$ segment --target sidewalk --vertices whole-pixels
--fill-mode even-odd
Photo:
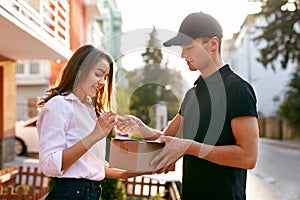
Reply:
[[[293,149],[297,149],[300,150],[300,139],[286,140],[273,139],[267,138],[259,138],[260,142],[265,144],[274,145],[281,147]]]
[[[22,156],[16,156],[14,160],[13,161],[4,163],[3,169],[4,168],[6,168],[12,166],[19,166],[23,165],[24,161],[24,160],[28,159],[31,160],[31,158],[29,158]]]
[[[253,173],[250,171],[248,171],[247,182],[246,190],[247,200],[279,200],[277,196],[270,190],[272,189],[267,188],[266,184],[258,177]]]
[[[277,193],[261,178],[255,173],[255,171],[250,170],[248,171],[247,190],[247,200],[282,200],[282,197],[279,197]],[[286,140],[275,139],[265,138],[260,138],[259,141],[260,144],[268,145],[273,146],[277,148],[289,149],[297,151],[300,151],[300,139]]]

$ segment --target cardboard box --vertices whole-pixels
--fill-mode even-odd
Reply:
[[[131,139],[117,139],[115,138],[111,140],[110,147],[110,153],[109,166],[112,168],[117,168],[126,170],[134,172],[143,172],[152,171],[155,167],[155,165],[151,166],[150,163],[151,161],[161,150],[164,147],[165,143],[157,141],[129,140]]]

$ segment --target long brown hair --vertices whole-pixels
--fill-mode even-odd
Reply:
[[[76,50],[76,51],[73,55],[68,62],[66,66],[61,73],[59,78],[56,83],[56,86],[48,90],[45,96],[41,98],[38,104],[38,108],[42,108],[52,97],[59,95],[65,96],[71,93],[76,86],[78,79],[79,72],[85,74],[80,74],[81,79],[85,78],[88,72],[94,64],[104,59],[108,62],[110,66],[109,73],[105,81],[105,86],[98,91],[93,101],[93,102],[97,116],[99,116],[101,112],[112,110],[113,80],[114,82],[114,63],[112,57],[107,53],[98,49],[91,45],[85,45]]]

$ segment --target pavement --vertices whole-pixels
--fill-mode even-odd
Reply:
[[[266,184],[263,180],[256,175],[253,171],[249,170],[248,172],[247,189],[246,187],[247,200],[280,200],[274,193]],[[281,140],[265,138],[260,138],[260,143],[262,143],[274,146],[275,145],[281,147],[295,149],[300,150],[300,139],[288,140]],[[14,161],[7,163],[4,164],[4,168],[7,167],[15,165],[33,165],[37,166],[38,164],[38,159],[36,158],[30,158],[21,156],[17,156]]]
[[[246,188],[246,192],[247,200],[279,200],[272,190],[266,186],[266,183],[262,182],[264,181],[250,171],[248,171],[247,182]]]
[[[269,139],[271,138],[260,138],[260,142],[266,144],[275,145],[281,147],[293,149],[297,149],[300,150],[300,138],[289,140]]]
[[[247,196],[247,200],[281,200],[274,192],[266,183],[251,170],[248,170],[248,176],[246,192]],[[260,143],[261,143],[269,145],[276,146],[284,148],[300,150],[300,139],[287,140],[283,140],[266,138],[260,138]]]

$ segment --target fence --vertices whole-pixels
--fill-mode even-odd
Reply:
[[[43,175],[40,171],[39,167],[33,166],[14,166],[1,170],[0,171],[0,200],[29,200],[39,200],[44,198],[48,192],[48,178]],[[147,199],[151,196],[159,196],[164,198],[168,200],[180,200],[180,195],[176,183],[174,182],[157,181],[157,180],[141,176],[122,180],[126,190],[127,197],[138,198],[147,198]]]
[[[123,182],[125,185],[127,197],[144,198],[148,198],[151,196],[156,196],[158,195],[168,200],[180,200],[180,195],[176,183],[174,182],[157,181],[157,180],[141,176],[136,177],[123,180]]]
[[[12,199],[17,200],[30,199],[34,200],[41,199],[47,194],[48,190],[47,186],[48,178],[41,173],[37,167],[32,168],[32,167],[13,166],[5,169],[0,170],[0,200],[8,200]]]
[[[259,126],[260,137],[263,137],[275,139],[282,139],[284,140],[293,139],[300,136],[300,135],[295,128],[295,127],[292,126],[286,121],[276,117],[269,117],[267,118],[258,118],[258,122]]]

